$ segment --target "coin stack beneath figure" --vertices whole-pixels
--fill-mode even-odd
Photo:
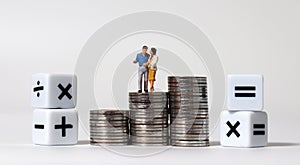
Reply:
[[[169,140],[168,127],[168,109],[167,105],[168,100],[167,93],[165,92],[138,93],[137,93],[133,92],[129,94],[130,121],[131,143],[134,145],[168,145]]]
[[[91,110],[90,113],[90,143],[93,145],[128,145],[129,139],[129,111],[127,110]]]
[[[168,79],[169,101],[169,105],[171,113],[170,117],[171,123],[171,127],[170,131],[171,135],[171,145],[175,146],[198,147],[202,147],[209,146],[209,127],[208,108],[207,85],[207,77],[189,77],[169,76]]]

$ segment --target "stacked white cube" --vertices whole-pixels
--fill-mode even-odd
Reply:
[[[32,140],[34,144],[45,145],[69,145],[76,144],[78,140],[78,114],[75,108],[76,104],[77,96],[77,78],[75,75],[67,74],[53,74],[40,73],[32,75],[32,82],[31,95],[32,105],[35,109],[33,113]]]
[[[267,113],[263,111],[263,75],[228,75],[228,90],[227,88],[228,95],[227,100],[228,111],[224,111],[221,113],[220,130],[220,140],[222,146],[235,147],[262,147],[267,145],[268,133],[268,120]]]

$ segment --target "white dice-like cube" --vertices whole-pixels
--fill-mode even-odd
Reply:
[[[244,110],[249,111],[247,110],[256,111],[262,111],[263,109],[263,76],[261,75],[250,74],[240,75],[236,74],[238,75],[228,75],[228,93],[227,102],[228,110],[231,111],[239,111]]]
[[[73,108],[76,106],[77,92],[77,78],[75,75],[67,74],[55,74],[37,73],[39,74],[34,74],[32,77],[32,87],[31,89],[32,107],[37,108]]]
[[[76,109],[36,109],[33,114],[32,138],[33,144],[44,145],[68,145],[77,144],[78,138],[78,117]]]
[[[268,122],[267,113],[262,111],[234,111],[236,112],[230,111],[224,111],[221,113],[220,130],[220,141],[222,146],[235,147],[262,147],[267,145],[268,135]]]

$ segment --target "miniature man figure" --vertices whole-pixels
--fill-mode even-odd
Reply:
[[[144,89],[145,93],[148,93],[148,60],[150,56],[147,52],[148,48],[147,46],[143,46],[142,48],[142,52],[137,54],[136,58],[133,62],[133,63],[137,63],[139,64],[138,73],[138,93],[142,93],[142,79],[144,75]]]

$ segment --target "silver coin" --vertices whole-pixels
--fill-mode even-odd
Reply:
[[[104,109],[100,109],[98,110],[90,110],[90,114],[125,114],[130,112],[127,110],[114,110]]]
[[[183,131],[198,132],[209,131],[209,127],[208,126],[204,127],[206,126],[200,127],[202,126],[197,127],[193,126],[195,127],[189,126],[191,127],[187,126],[186,127],[178,126],[179,125],[175,126],[171,125],[170,129],[172,130],[170,131],[176,132]]]
[[[205,83],[169,83],[168,85],[169,95],[172,95],[173,90],[177,90],[190,89],[196,89],[196,90],[200,89],[202,91],[203,89],[203,92],[207,92],[208,90],[207,84]]]
[[[205,85],[201,84],[196,84],[198,85],[192,84],[181,85],[183,84],[179,85],[172,85],[174,86],[169,85],[168,87],[169,93],[170,91],[170,96],[173,96],[173,94],[179,92],[177,93],[182,93],[182,92],[184,93],[186,91],[192,91],[196,93],[200,93],[207,94],[208,90],[208,89]],[[188,95],[187,93],[186,95]]]
[[[156,111],[158,112],[135,112],[131,113],[130,118],[135,117],[143,117],[141,118],[145,117],[148,118],[146,117],[150,118],[155,116],[159,117],[157,116],[166,117],[167,117],[168,113],[168,111],[164,111],[162,112]]]
[[[168,132],[164,131],[165,132],[150,132],[142,131],[144,132],[139,131],[141,132],[133,132],[132,131],[131,136],[169,136]]]
[[[130,132],[129,131],[123,132],[109,132],[105,131],[107,132],[103,131],[91,131],[90,134],[90,136],[94,135],[105,136],[109,137],[110,136],[128,136]]]
[[[108,135],[110,136],[98,135],[91,135],[90,137],[94,139],[109,140],[128,140],[129,137],[128,136],[126,137],[127,136],[120,137],[122,136],[116,136]]]
[[[125,137],[129,136],[129,133],[90,133],[90,137],[92,138],[93,137],[100,137],[98,138],[103,137],[108,137],[106,138],[113,137]]]
[[[107,123],[116,122],[127,122],[128,121],[130,116],[127,117],[129,118],[120,118],[108,119],[94,118],[90,118],[89,121],[94,122],[109,122]]]
[[[167,101],[167,99],[131,99],[130,98],[129,103],[166,103]]]
[[[125,133],[129,131],[129,129],[127,128],[119,128],[121,129],[115,128],[109,128],[111,129],[105,128],[100,129],[102,128],[90,128],[90,133],[97,133],[95,132],[100,133]]]
[[[128,126],[128,122],[116,122],[118,123],[112,122],[93,122],[95,123],[90,123],[89,125],[90,127],[101,126],[114,126],[112,127],[117,126],[115,127],[122,126]]]
[[[128,116],[129,112],[127,113],[105,113],[107,114],[99,113],[90,113],[90,116],[94,116],[107,117],[115,116],[120,117]]]
[[[207,93],[199,92],[190,91],[184,90],[180,90],[178,91],[173,91],[170,95],[170,96],[175,97],[183,97],[188,98],[197,97],[204,98],[208,98],[208,94]]]
[[[102,129],[115,128],[119,129],[120,128],[127,128],[130,126],[127,124],[114,124],[116,125],[112,124],[105,124],[107,125],[103,124],[90,124],[90,128],[92,128],[97,129],[95,128]]]
[[[130,116],[137,115],[152,115],[163,114],[167,114],[168,111],[166,110],[154,110],[156,111],[152,110],[150,110],[146,111],[148,110],[143,110],[139,111],[133,110],[135,111],[132,111]]]
[[[206,114],[206,116],[199,116],[199,115],[197,116],[193,115],[195,116],[190,115],[192,116],[188,117],[185,115],[179,115],[175,116],[171,116],[170,118],[171,122],[176,121],[180,121],[185,122],[183,121],[188,121],[192,122],[190,121],[198,122],[205,121],[209,120],[209,118]]]
[[[144,131],[153,132],[164,131],[168,131],[168,128],[150,128],[144,129],[146,128],[142,128],[136,127],[138,128],[133,127],[129,130],[132,132],[137,131]]]
[[[91,138],[90,141],[90,143],[106,144],[111,144],[124,143],[128,144],[129,143],[129,139],[116,140],[106,139],[108,140],[103,140],[95,139]]]
[[[162,120],[133,120],[129,123],[132,125],[134,124],[135,125],[154,125],[152,124],[157,125],[167,124],[170,122],[166,119]]]
[[[153,143],[154,142],[150,143],[142,142],[144,143],[135,142],[132,142],[132,145],[139,146],[165,146],[170,144],[167,142],[165,142]]]
[[[185,144],[205,144],[209,143],[209,139],[201,140],[193,140],[195,139],[189,140],[179,140],[175,139],[177,140],[171,139],[171,143],[174,143],[172,144],[176,143],[180,144],[178,143]]]
[[[209,128],[207,127],[194,127],[196,126],[191,127],[185,126],[187,127],[172,126],[171,127],[171,132],[174,132],[175,133],[179,131],[187,131],[185,132],[191,131],[195,131],[193,132],[197,131],[199,132],[203,131],[201,132],[205,131],[209,131]]]
[[[138,110],[139,109],[163,109],[167,108],[167,104],[143,104],[137,103],[139,104],[134,104],[130,103],[129,106],[130,109],[134,109]]]
[[[132,97],[132,96],[129,97],[129,101],[136,100],[159,100],[164,101],[168,99],[167,95],[163,95],[165,96],[145,96],[141,97],[137,96]]]
[[[186,137],[187,139],[189,134],[190,135],[194,137],[200,138],[204,139],[202,138],[209,138],[210,136],[210,134],[208,133],[197,133],[199,134],[191,133],[184,133],[186,134],[182,133],[171,133],[170,136],[171,138],[175,137],[174,138]],[[188,137],[191,138],[193,137]]]
[[[151,139],[147,139],[137,138],[132,138],[131,141],[133,143],[162,143],[167,142],[170,140],[168,138],[162,139],[163,138],[153,139],[155,138]]]
[[[209,130],[204,130],[201,132],[188,132],[186,133],[182,132],[170,131],[170,135],[173,136],[175,135],[176,137],[176,135],[179,136],[191,135],[204,136],[209,136],[210,134],[209,135]]]
[[[185,108],[179,109],[171,108],[171,114],[175,114],[173,115],[180,114],[196,114],[194,115],[199,114],[207,114],[209,113],[207,109],[195,108]]]
[[[129,138],[127,137],[115,137],[109,136],[111,137],[99,136],[91,136],[91,138],[96,139],[101,139],[103,141],[112,141],[119,140],[122,141],[120,140],[124,141],[128,141]]]
[[[143,128],[147,129],[146,128],[148,129],[151,128],[167,128],[168,126],[167,122],[166,124],[154,124],[156,125],[152,124],[145,125],[143,124],[131,124],[131,128],[133,129],[138,128],[142,129]]]
[[[206,97],[201,97],[201,95],[197,95],[185,96],[182,95],[178,96],[170,96],[170,99],[169,99],[171,102],[176,101],[182,101],[191,100],[204,102],[208,102],[208,98]]]
[[[173,134],[196,134],[209,133],[209,129],[208,128],[198,129],[194,129],[190,128],[192,129],[176,128],[178,129],[174,128],[171,128],[170,132]]]
[[[91,141],[99,143],[102,142],[107,142],[111,143],[118,142],[128,142],[128,139],[105,139],[95,138],[91,138]]]
[[[95,124],[124,124],[128,123],[129,119],[129,118],[125,120],[98,120],[94,119],[90,120],[90,123]]]
[[[205,76],[168,76],[168,79],[207,79],[207,77]]]
[[[147,114],[141,115],[142,114],[138,115],[133,115],[131,116],[131,120],[136,121],[134,120],[139,120],[139,121],[143,120],[147,121],[158,120],[167,120],[168,118],[168,114]]]
[[[167,138],[151,138],[153,139],[145,138],[132,138],[131,141],[133,143],[164,143],[169,141],[169,139]]]
[[[138,120],[142,119],[151,120],[157,119],[166,120],[168,119],[168,115],[167,114],[163,114],[159,115],[161,114],[157,114],[155,115],[135,115],[130,118],[133,120]]]
[[[209,142],[197,143],[187,143],[175,142],[173,143],[172,141],[171,145],[173,146],[184,147],[208,147],[209,146]]]
[[[188,123],[199,124],[207,124],[209,123],[209,119],[208,117],[206,118],[197,118],[193,117],[189,118],[182,118],[176,117],[178,118],[171,118],[170,121],[171,124],[178,124],[182,123],[184,124]]]
[[[170,112],[175,114],[178,113],[209,113],[209,109],[207,108],[200,108],[190,107],[192,108],[184,107],[180,108],[176,107],[171,107],[169,110]]]
[[[93,136],[104,136],[108,137],[113,136],[127,136],[131,133],[129,131],[125,132],[110,132],[96,131],[92,131],[94,132],[90,132],[90,136],[92,137]]]
[[[200,113],[196,114],[186,114],[182,113],[174,114],[172,112],[171,117],[173,119],[177,118],[192,119],[190,120],[195,119],[205,119],[209,117],[209,115],[207,114],[198,114]]]
[[[149,119],[147,120],[151,119],[149,120],[160,119],[164,119],[168,118],[168,115],[166,114],[162,114],[164,115],[156,115],[152,116],[144,115],[132,115],[130,118],[133,120],[141,120],[142,119],[146,120]]]
[[[194,84],[199,83],[203,83],[207,84],[207,81],[206,80],[202,80],[190,79],[185,79],[187,80],[180,79],[182,80],[178,79],[177,80],[175,79],[168,79],[168,85],[172,84],[185,83],[196,83]]]
[[[129,114],[126,116],[118,114],[116,115],[92,115],[91,113],[90,118],[103,119],[113,119],[117,118],[120,119],[118,118],[122,119],[126,119],[129,115]]]
[[[134,108],[130,110],[131,113],[138,112],[162,112],[167,111],[167,107],[161,108],[152,108],[148,107],[150,108],[140,108],[136,109]]]
[[[157,92],[145,93],[131,92],[129,92],[130,97],[132,95],[165,95],[168,93],[166,92]]]
[[[196,124],[203,125],[207,125],[210,123],[207,121],[203,121],[205,122],[199,121],[198,122],[192,121],[178,121],[174,120],[176,121],[172,121],[170,125],[174,125],[172,124],[177,125],[189,125]]]

